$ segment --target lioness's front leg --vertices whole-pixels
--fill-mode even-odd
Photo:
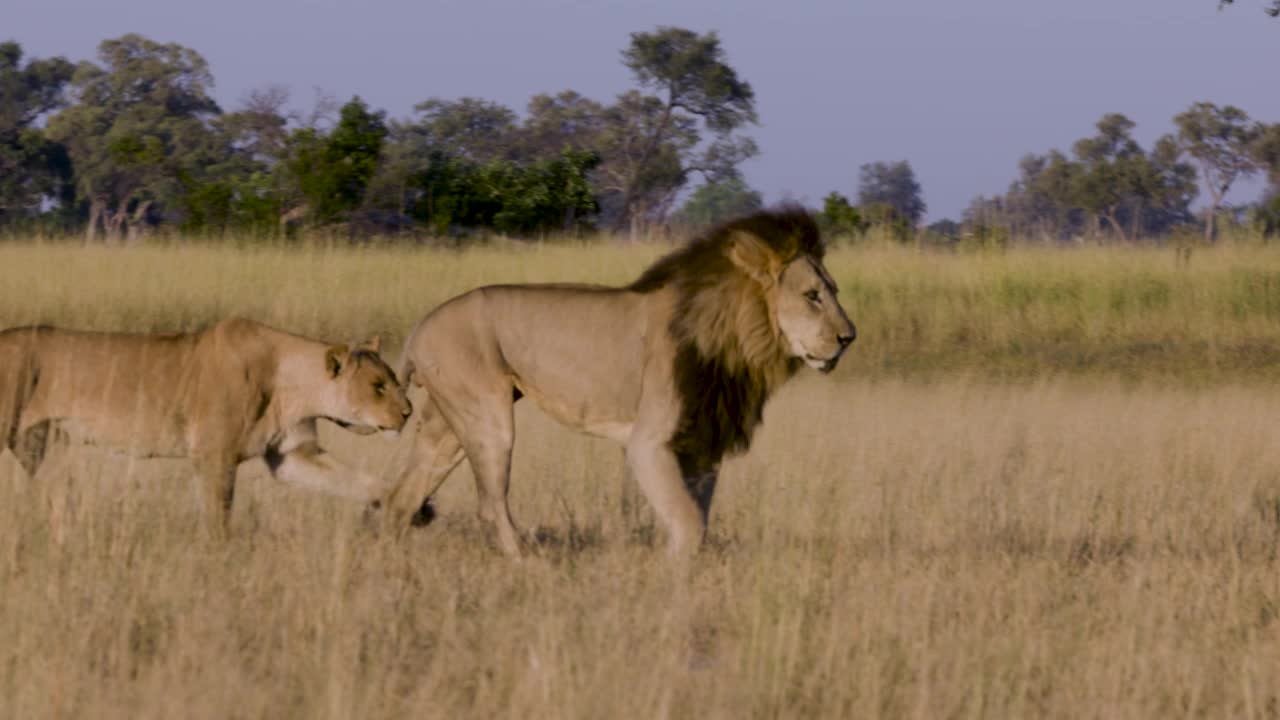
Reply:
[[[320,447],[314,420],[308,420],[291,429],[281,442],[268,447],[263,457],[274,477],[288,484],[319,491],[330,495],[369,502],[380,498],[385,494],[387,487],[385,483],[374,476],[344,464]]]
[[[199,453],[194,458],[196,469],[203,489],[204,509],[204,528],[206,536],[211,539],[225,539],[229,533],[230,516],[234,500],[236,462],[231,454],[219,452]]]
[[[50,443],[51,435],[57,435],[61,432],[50,419],[35,424],[16,435],[16,440],[13,445],[13,450],[20,464],[30,479],[34,479],[45,458],[50,445],[58,442],[55,436],[55,443]],[[65,438],[61,444],[65,444]]]

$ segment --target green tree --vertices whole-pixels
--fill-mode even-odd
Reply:
[[[955,242],[959,239],[962,231],[962,224],[948,218],[944,218],[927,225],[926,232],[933,242],[946,244]]]
[[[605,114],[606,131],[602,134],[602,190],[612,194],[616,225],[630,224],[634,232],[642,222],[660,217],[694,171],[713,181],[736,175],[738,164],[758,152],[753,140],[733,134],[744,125],[757,121],[753,89],[729,64],[715,32],[702,35],[678,27],[659,27],[653,32],[632,33],[630,44],[621,55],[642,90],[625,93]],[[702,142],[703,128],[713,136],[707,144]]]
[[[569,89],[555,95],[543,94],[536,95],[528,102],[526,118],[519,131],[518,147],[521,158],[554,157],[565,149],[595,151],[600,151],[601,134],[604,129],[604,106]]]
[[[1144,231],[1150,233],[1166,233],[1174,227],[1191,221],[1190,205],[1197,195],[1198,187],[1195,168],[1181,158],[1183,153],[1175,136],[1163,135],[1148,155],[1148,174],[1144,181],[1149,202],[1148,212],[1143,221]]]
[[[1210,102],[1198,102],[1174,118],[1178,140],[1183,150],[1193,158],[1199,166],[1202,180],[1209,194],[1210,203],[1206,211],[1205,242],[1212,242],[1216,228],[1216,215],[1224,197],[1236,180],[1256,172],[1255,144],[1262,131],[1257,124],[1251,123],[1244,110],[1228,105],[1221,108]]]
[[[338,123],[326,136],[315,128],[304,128],[294,131],[291,137],[292,155],[288,164],[288,170],[307,202],[313,221],[320,224],[351,220],[364,201],[367,189],[377,170],[383,141],[388,132],[383,111],[373,111],[357,96],[341,107]]]
[[[1012,183],[1001,204],[1000,211],[1012,234],[1021,237],[1038,237],[1045,240],[1060,240],[1078,233],[1082,225],[1082,213],[1072,197],[1072,189],[1081,170],[1080,166],[1058,150],[1052,150],[1043,156],[1028,154],[1019,162],[1019,178]],[[991,208],[978,214],[990,223],[992,216]]]
[[[1075,176],[1071,192],[1077,206],[1088,212],[1095,219],[1094,228],[1099,229],[1104,219],[1123,241],[1129,238],[1120,214],[1122,210],[1134,210],[1143,199],[1148,189],[1144,181],[1148,172],[1145,156],[1141,148],[1130,134],[1136,124],[1121,113],[1108,113],[1096,123],[1097,135],[1076,141],[1073,148],[1080,169]]]
[[[498,103],[471,97],[464,97],[454,101],[432,98],[414,106],[419,116],[417,124],[432,146],[453,156],[476,163],[485,163],[493,160],[512,159],[515,149],[516,115],[512,110]]]
[[[1270,237],[1280,234],[1280,122],[1262,126],[1252,149],[1255,160],[1267,175],[1268,185],[1255,210],[1254,217],[1256,223],[1266,236]]]
[[[909,229],[919,223],[927,208],[922,196],[922,190],[909,163],[905,160],[893,163],[877,162],[861,165],[859,174],[858,203],[866,212],[879,207],[873,214],[880,219],[880,224],[906,223]]]
[[[682,158],[687,157],[698,144],[699,136],[695,119],[684,115],[676,115],[663,120],[666,111],[660,99],[630,90],[603,110],[603,127],[597,142],[602,161],[596,182],[607,223],[616,228],[630,226],[634,234],[647,221],[663,217],[687,179],[687,172]],[[646,137],[652,135],[656,126],[665,124],[664,139],[651,150],[645,149]]]
[[[866,233],[868,224],[866,219],[857,207],[853,206],[845,196],[833,190],[824,198],[822,211],[818,216],[818,220],[825,234],[829,236],[851,236],[858,237]]]
[[[573,231],[590,226],[590,218],[597,210],[588,175],[599,159],[592,152],[567,149],[557,156],[523,163],[507,160],[495,160],[479,165],[437,151],[433,152],[425,170],[416,176],[417,199],[410,212],[415,219],[428,225],[438,234],[445,235],[458,228],[490,228],[512,235],[528,235],[558,230]]]
[[[41,117],[64,103],[64,89],[73,74],[74,66],[64,58],[32,59],[24,64],[22,48],[17,42],[0,43],[0,226],[27,220],[40,212],[42,204],[51,199],[69,203],[71,167],[63,147],[50,139],[37,124]]]
[[[1133,239],[1143,234],[1166,233],[1172,226],[1190,221],[1189,205],[1197,191],[1194,167],[1183,161],[1181,149],[1173,136],[1163,136],[1147,154],[1132,137],[1133,122],[1120,113],[1106,114],[1097,124],[1097,134],[1077,141],[1073,146],[1074,159],[1055,149],[1044,155],[1026,154],[1019,163],[1019,175],[1002,198],[977,198],[965,217],[985,227],[1006,226],[1013,237],[1038,237],[1051,242],[1101,230],[1104,225],[1121,238]]]
[[[1270,0],[1270,6],[1265,9],[1266,13],[1274,17],[1280,16],[1280,0]],[[1219,0],[1219,6],[1220,8],[1234,3],[1234,0]]]
[[[92,242],[101,223],[109,239],[119,239],[127,228],[131,236],[148,218],[148,214],[176,207],[184,177],[199,175],[209,161],[208,121],[220,111],[209,93],[214,83],[204,59],[197,52],[176,44],[160,44],[134,33],[100,43],[98,54],[101,66],[86,61],[77,68],[72,80],[74,103],[50,119],[49,134],[66,146],[76,169],[78,195],[91,205],[86,237]]]
[[[762,195],[750,187],[741,178],[731,177],[726,179],[702,184],[692,193],[677,213],[679,220],[688,225],[698,227],[716,224],[738,216],[747,214],[760,209],[763,205]]]
[[[1262,126],[1251,150],[1256,163],[1266,172],[1268,181],[1272,190],[1280,191],[1280,123],[1275,123]]]
[[[388,124],[388,132],[382,144],[382,151],[377,171],[366,193],[366,206],[384,218],[384,224],[398,227],[411,221],[411,211],[420,198],[422,187],[418,181],[427,171],[434,155],[425,130],[417,123],[391,120]]]
[[[249,92],[241,108],[213,119],[208,156],[210,160],[200,173],[183,175],[183,211],[180,225],[184,232],[224,233],[231,230],[262,236],[275,234],[283,202],[290,192],[280,171],[286,158],[289,117],[285,110],[289,92],[282,88],[271,87]]]
[[[572,231],[589,225],[588,218],[596,211],[597,207],[587,175],[598,162],[598,157],[591,152],[567,149],[557,157],[542,159],[525,164],[503,161],[493,162],[481,169],[478,180],[483,192],[487,192],[498,206],[487,224],[502,232],[517,235],[526,235],[557,230]]]

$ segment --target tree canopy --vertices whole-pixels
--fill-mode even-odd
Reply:
[[[37,124],[41,117],[62,106],[65,100],[64,90],[74,71],[74,66],[64,58],[34,59],[23,62],[23,51],[16,42],[0,43],[0,225],[26,225],[37,216],[46,202],[71,199],[71,165],[64,148],[49,138]]]
[[[311,110],[296,109],[286,88],[267,86],[249,92],[227,111],[213,99],[214,78],[205,59],[193,49],[132,34],[103,41],[92,61],[25,57],[18,42],[0,43],[0,234],[37,227],[118,241],[152,232],[276,236],[305,228],[355,236],[404,233],[459,238],[489,231],[527,237],[600,228],[632,232],[662,224],[704,225],[759,208],[765,199],[745,182],[740,167],[760,151],[745,131],[758,121],[754,88],[733,68],[719,35],[663,26],[630,35],[619,56],[633,82],[611,99],[594,99],[569,89],[533,94],[521,110],[479,96],[427,97],[406,117],[393,118],[356,96],[344,101],[318,93]],[[1172,119],[1172,131],[1145,148],[1136,139],[1134,123],[1122,113],[1104,113],[1091,133],[1064,147],[1024,154],[1003,194],[975,198],[959,223],[940,219],[923,228],[927,208],[921,183],[907,160],[861,164],[853,186],[828,193],[817,213],[826,231],[856,239],[876,225],[902,241],[949,242],[970,236],[1058,241],[1083,237],[1135,241],[1199,223],[1210,239],[1223,209],[1280,233],[1280,124],[1257,123],[1235,106],[1198,102]],[[1251,206],[1227,208],[1227,192],[1255,172],[1267,175],[1267,192]],[[1189,209],[1202,184],[1208,201],[1202,222]]]
[[[1231,105],[1220,107],[1208,102],[1198,102],[1174,118],[1181,147],[1199,166],[1203,183],[1208,191],[1210,199],[1205,229],[1206,240],[1212,240],[1216,223],[1216,214],[1226,194],[1237,180],[1256,172],[1255,144],[1263,133],[1263,129],[1250,121],[1245,112]]]
[[[922,189],[909,163],[905,160],[897,162],[874,162],[860,166],[857,197],[859,205],[869,220],[874,224],[891,227],[895,233],[904,239],[923,217],[927,207],[922,194]]]
[[[1280,16],[1280,0],[1270,0],[1269,6],[1265,8],[1266,13],[1274,17]],[[1219,8],[1233,4],[1235,0],[1219,0]]]
[[[685,224],[696,227],[716,224],[732,218],[759,210],[763,205],[763,199],[760,193],[752,189],[740,177],[731,177],[721,180],[702,184],[692,193],[677,213],[677,218]]]
[[[213,148],[208,122],[221,111],[209,94],[214,82],[204,59],[196,52],[176,44],[160,44],[134,33],[101,43],[98,54],[101,65],[88,62],[81,63],[71,80],[74,103],[53,116],[49,123],[50,135],[65,146],[76,170],[78,195],[90,204],[87,234],[92,240],[101,222],[109,238],[118,239],[123,231],[143,223],[149,214],[171,212],[189,179],[200,175],[210,162]]]

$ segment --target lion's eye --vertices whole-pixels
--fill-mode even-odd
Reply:
[[[820,302],[820,294],[817,289],[813,289],[804,293],[804,297],[810,302],[816,304]]]
[[[376,382],[374,385],[374,389],[377,395],[382,396],[385,394],[385,384],[382,382]]]

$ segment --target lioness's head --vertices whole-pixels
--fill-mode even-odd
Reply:
[[[823,265],[820,244],[815,245],[817,251],[805,252],[805,238],[799,237],[790,242],[779,242],[746,229],[733,231],[728,250],[729,258],[762,287],[769,310],[773,317],[784,352],[825,373],[834,369],[843,353],[856,337],[856,329],[837,299],[838,288]],[[817,243],[816,228],[810,222],[786,229],[794,233],[815,233],[811,243]]]
[[[329,400],[330,419],[357,433],[366,434],[381,430],[401,430],[413,410],[395,374],[379,355],[380,339],[376,336],[370,341],[352,348],[342,345],[328,347],[325,356],[325,370],[333,383]]]

